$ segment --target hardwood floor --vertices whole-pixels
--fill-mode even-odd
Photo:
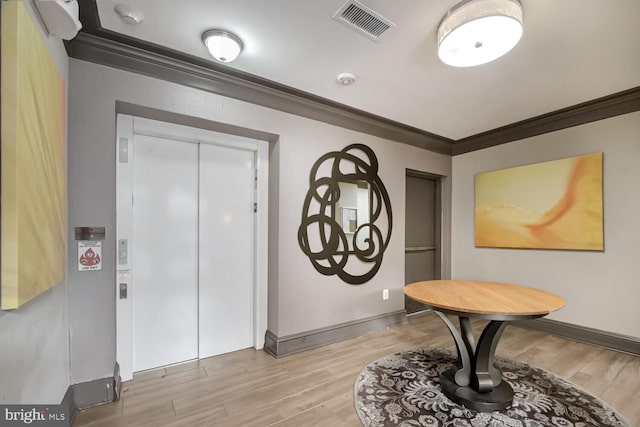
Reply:
[[[332,427],[361,426],[353,406],[353,387],[357,375],[369,362],[393,352],[424,347],[453,347],[453,341],[441,320],[432,312],[412,316],[408,323],[382,331],[372,332],[359,337],[275,360],[263,351],[249,349],[219,356],[136,374],[133,380],[123,384],[121,401],[78,412],[73,426],[183,426]],[[640,357],[634,356],[564,339],[541,332],[509,326],[505,331],[496,353],[546,369],[566,378],[602,399],[624,416],[631,426],[640,426]],[[481,328],[482,322],[475,322],[474,327]]]

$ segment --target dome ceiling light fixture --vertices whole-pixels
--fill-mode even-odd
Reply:
[[[438,46],[438,55],[441,61],[449,65],[457,67],[470,67],[490,62],[504,55],[517,45],[523,33],[523,16],[522,5],[519,0],[467,0],[460,3],[446,13],[439,25],[437,34]]]
[[[220,62],[226,63],[234,61],[239,55],[243,48],[243,44],[240,38],[231,32],[221,29],[213,29],[205,31],[202,35],[202,40],[204,44],[215,59]]]

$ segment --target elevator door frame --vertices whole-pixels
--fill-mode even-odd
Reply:
[[[121,298],[123,286],[127,288],[131,282],[131,272],[132,268],[130,247],[126,248],[126,254],[123,254],[123,241],[128,246],[133,235],[132,224],[132,180],[131,145],[134,134],[168,138],[178,141],[204,143],[255,151],[256,183],[255,253],[254,302],[254,331],[253,348],[258,349],[263,348],[267,326],[268,246],[268,142],[243,137],[122,114],[117,115],[116,149],[116,282],[114,287],[116,302],[116,359],[120,368],[120,375],[123,382],[133,378],[133,347],[132,302],[130,298]]]

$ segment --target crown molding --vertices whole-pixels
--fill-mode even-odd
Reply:
[[[161,79],[319,121],[451,156],[453,140],[437,135],[342,104],[210,61],[127,36],[102,28],[95,0],[80,0],[80,17],[83,28],[74,39],[65,44],[70,57]]]
[[[438,153],[453,156],[483,149],[607,118],[640,110],[640,86],[457,140],[447,138],[302,91],[220,64],[108,30],[101,26],[96,0],[79,0],[81,21],[84,27],[74,39],[65,43],[68,55],[73,58],[104,65],[168,81],[334,125],[359,132],[407,144]]]
[[[580,125],[599,120],[640,110],[640,86],[620,92],[555,111],[458,140],[454,144],[452,151],[453,156],[483,149],[563,129]]]

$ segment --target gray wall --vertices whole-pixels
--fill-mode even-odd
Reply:
[[[112,375],[115,359],[115,268],[114,264],[115,200],[115,159],[116,101],[152,108],[279,135],[271,150],[270,189],[269,330],[278,336],[285,336],[388,313],[403,309],[404,261],[404,189],[406,168],[450,176],[452,158],[416,148],[179,85],[74,59],[70,63],[70,153],[69,157],[70,195],[70,228],[86,225],[106,226],[107,237],[103,249],[104,268],[101,272],[82,273],[69,269],[72,384]],[[391,196],[394,217],[393,234],[380,271],[370,282],[359,286],[347,285],[337,278],[318,274],[298,247],[297,232],[312,165],[321,156],[330,150],[339,150],[352,143],[365,143],[374,150],[380,163],[379,174]],[[390,288],[390,300],[382,301],[383,288]],[[445,200],[450,200],[450,185],[445,181]],[[445,218],[449,217],[449,202],[445,206]],[[444,252],[448,263],[448,240]],[[450,228],[447,218],[443,228]],[[69,254],[75,258],[74,247]]]
[[[640,182],[640,139],[640,111],[458,156],[453,158],[452,277],[510,282],[542,288],[559,294],[567,300],[567,306],[548,318],[634,337],[640,337],[640,311],[637,306],[640,299],[640,231],[638,186]],[[474,247],[474,174],[481,172],[584,154],[592,152],[604,152],[604,216],[605,250],[601,252],[490,249]]]
[[[284,336],[403,309],[402,288],[404,280],[404,181],[406,168],[448,176],[452,175],[452,159],[419,149],[185,87],[76,60],[68,60],[61,41],[43,35],[66,83],[69,71],[73,83],[69,90],[69,279],[15,311],[0,313],[0,403],[59,403],[70,382],[75,383],[111,376],[115,361],[115,244],[115,104],[117,100],[281,135],[272,148],[270,197],[279,202],[270,206],[270,257],[269,328],[275,335]],[[636,279],[640,274],[637,243],[640,239],[640,226],[636,218],[640,203],[631,192],[640,179],[640,173],[635,164],[640,155],[640,112],[455,157],[453,161],[455,176],[451,208],[451,180],[445,180],[445,214],[444,231],[448,236],[450,211],[454,212],[452,224],[453,276],[524,283],[557,292],[568,299],[568,306],[551,318],[638,337],[640,333],[640,315],[636,307],[640,292]],[[476,249],[473,245],[473,175],[477,172],[590,152],[605,151],[605,253]],[[311,165],[325,152],[340,149],[351,143],[365,143],[374,149],[380,162],[380,175],[390,193],[394,216],[393,235],[381,270],[373,280],[361,286],[348,286],[336,278],[318,275],[298,247],[296,233]],[[107,226],[107,239],[103,246],[104,269],[99,272],[78,273],[75,268],[76,249],[72,231],[75,226]],[[444,240],[444,277],[448,276],[448,239]],[[381,289],[390,288],[390,300],[382,302]]]
[[[0,312],[0,403],[31,404],[57,404],[61,402],[68,387],[70,379],[69,366],[69,347],[67,307],[68,285],[65,281],[14,311]],[[61,40],[47,37],[29,2],[28,7],[34,20],[37,24],[62,77],[68,88],[68,59]]]

